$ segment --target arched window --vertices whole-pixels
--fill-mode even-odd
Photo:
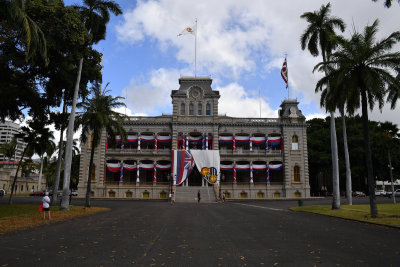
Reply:
[[[300,182],[300,168],[299,166],[295,166],[294,169],[294,182]]]
[[[292,138],[292,150],[298,150],[298,137],[297,135],[293,135]]]
[[[183,103],[181,103],[181,110],[180,114],[183,115],[185,115],[185,104]]]
[[[206,105],[206,115],[211,115],[211,106],[208,102]]]
[[[202,113],[203,109],[202,105],[200,102],[198,105],[198,115],[202,115],[203,111]]]
[[[96,173],[96,167],[94,163],[92,166],[91,181],[95,181]]]
[[[190,103],[189,106],[189,115],[194,115],[194,107],[193,103]]]

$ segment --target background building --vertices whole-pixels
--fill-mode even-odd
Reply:
[[[10,121],[6,121],[3,123],[0,122],[0,145],[4,143],[9,143],[15,136],[15,135],[20,133],[21,132],[21,128],[19,124]],[[26,145],[22,140],[18,138],[17,141],[17,145],[15,153],[14,158],[10,159],[7,159],[0,151],[0,161],[18,161],[20,158]]]
[[[215,201],[222,192],[228,198],[279,198],[310,197],[308,169],[306,123],[296,100],[287,100],[283,101],[277,118],[237,118],[218,115],[218,106],[219,92],[211,89],[212,80],[208,78],[183,77],[179,79],[180,88],[171,92],[173,108],[172,114],[152,117],[132,117],[124,124],[128,135],[126,144],[119,140],[108,140],[104,130],[100,144],[96,149],[92,177],[92,197],[145,198],[166,198],[171,192],[175,192],[177,201],[194,201],[198,191],[202,192],[202,201]],[[209,185],[201,176],[195,167],[186,181],[181,186],[173,186],[171,176],[171,149],[186,149],[219,150],[221,168],[216,185]],[[90,148],[88,143],[82,145],[80,170],[79,195],[85,195],[89,165]]]

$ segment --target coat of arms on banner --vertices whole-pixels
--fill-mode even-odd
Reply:
[[[201,170],[201,174],[205,180],[206,179],[209,182],[213,184],[215,184],[217,180],[217,174],[218,176],[217,169],[214,167],[203,167]]]

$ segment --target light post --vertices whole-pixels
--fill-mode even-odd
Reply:
[[[392,167],[391,160],[391,155],[389,150],[388,155],[389,165],[388,165],[390,173],[391,182],[392,196],[394,205],[396,202],[396,198],[394,193],[394,189],[393,178],[392,171],[394,168]]]

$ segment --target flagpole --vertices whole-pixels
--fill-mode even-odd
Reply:
[[[288,101],[290,97],[289,93],[290,89],[289,82],[288,67],[287,58],[287,53],[285,53],[286,66],[287,72],[287,81],[288,95]]]
[[[197,72],[197,17],[195,20],[196,24],[195,29],[195,78],[196,80]]]

